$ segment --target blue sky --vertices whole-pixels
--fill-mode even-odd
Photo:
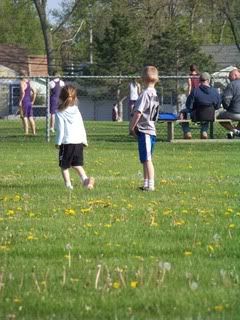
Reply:
[[[60,3],[60,0],[48,0],[47,3],[47,5],[49,9],[53,9],[57,7],[56,6]]]

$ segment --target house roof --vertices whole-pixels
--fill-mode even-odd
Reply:
[[[28,71],[27,52],[25,49],[18,47],[14,45],[0,44],[0,64],[13,70],[17,72],[18,74],[23,72],[28,74]]]
[[[48,76],[47,60],[46,56],[34,55],[28,55],[27,50],[17,46],[16,45],[0,44],[0,65],[4,66],[14,71],[18,74],[23,73],[30,76]]]
[[[202,49],[205,54],[210,55],[212,56],[216,64],[218,69],[222,69],[231,65],[232,66],[239,66],[240,64],[240,53],[236,46],[237,45],[205,45],[200,47],[202,48]]]
[[[9,68],[2,65],[0,65],[0,77],[14,77],[18,74],[15,71]]]

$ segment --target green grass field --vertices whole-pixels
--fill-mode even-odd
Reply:
[[[86,122],[89,144],[85,152],[86,172],[96,178],[96,188],[89,192],[81,186],[75,172],[71,172],[74,188],[72,194],[65,189],[59,170],[54,140],[49,144],[44,141],[44,123],[38,123],[38,137],[23,137],[19,122],[5,121],[0,123],[0,186],[0,319],[165,319],[199,319],[239,319],[240,315],[240,205],[239,171],[240,143],[171,144],[160,142],[156,145],[154,160],[156,175],[156,192],[144,193],[137,190],[142,181],[142,169],[138,161],[137,144],[128,135],[128,123]]]

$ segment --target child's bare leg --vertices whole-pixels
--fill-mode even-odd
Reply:
[[[144,162],[143,165],[144,182],[143,188],[147,189],[148,187],[149,181],[148,170],[146,164],[146,162]]]
[[[54,130],[55,122],[55,114],[51,114],[50,119],[50,129],[53,130]]]
[[[62,169],[64,168],[61,169],[63,178],[65,183],[65,186],[70,189],[72,189],[72,187],[70,177],[69,169]]]
[[[144,162],[144,173],[146,170],[147,175],[145,176],[148,176],[148,187],[150,190],[154,190],[154,168],[153,164],[151,160],[148,160]]]
[[[94,178],[90,177],[88,178],[84,169],[82,166],[73,166],[73,167],[77,172],[84,186],[88,188],[89,189],[93,189],[95,181]]]
[[[35,121],[34,121],[33,117],[29,117],[29,121],[32,131],[33,135],[37,134],[36,133]]]
[[[77,172],[82,182],[83,184],[84,182],[87,178],[88,178],[84,169],[82,166],[73,166],[73,167]]]

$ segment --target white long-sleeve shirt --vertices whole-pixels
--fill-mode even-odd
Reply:
[[[56,145],[67,144],[78,144],[82,143],[87,146],[87,140],[86,133],[81,114],[78,108],[78,106],[74,105],[75,106],[70,106],[66,109],[63,111],[57,111],[56,114],[55,126],[56,132]]]

